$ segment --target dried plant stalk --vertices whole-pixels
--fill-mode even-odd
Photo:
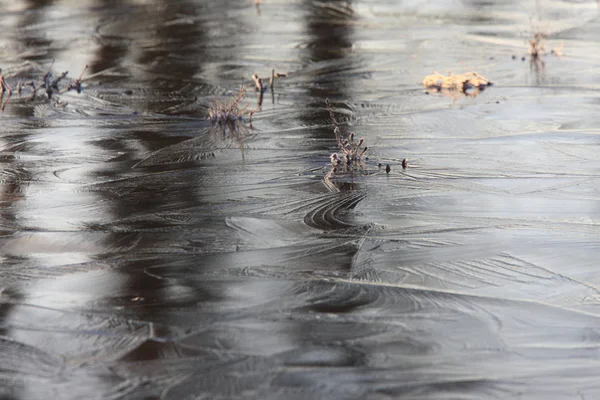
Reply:
[[[545,45],[544,41],[548,36],[544,33],[538,32],[534,34],[533,39],[529,40],[529,48],[528,52],[532,58],[537,58],[544,54],[545,50]]]
[[[275,78],[275,71],[276,70],[272,69],[269,83],[269,87],[272,91],[273,90]]]
[[[48,100],[55,100],[52,104],[56,106],[64,107],[67,103],[55,98],[53,99],[53,94],[62,94],[71,90],[75,90],[80,94],[82,91],[82,78],[84,73],[88,67],[87,64],[77,80],[69,80],[67,70],[53,79],[53,75],[52,68],[54,64],[54,60],[50,67],[41,79],[34,80],[24,82],[20,79],[17,83],[16,92],[20,97],[26,88],[30,87],[31,95],[30,99],[35,100],[38,96],[38,88],[43,88]],[[2,75],[0,75],[0,91],[4,96],[4,92],[8,92],[9,99],[12,94],[12,89],[8,83]],[[60,85],[65,81],[70,81],[67,85],[61,89]],[[4,103],[2,110],[6,104]],[[1,74],[2,69],[0,69]]]
[[[261,78],[256,74],[253,74],[252,77],[256,87],[256,90],[262,93],[264,90],[263,82]]]
[[[360,138],[359,140],[355,140],[355,132],[343,132],[335,117],[332,105],[328,98],[326,99],[326,105],[330,115],[330,118],[334,126],[334,133],[337,144],[340,150],[340,153],[332,153],[330,157],[332,167],[327,177],[330,178],[337,174],[358,173],[364,171],[364,166],[362,158],[366,153],[368,148],[365,144],[364,138]]]

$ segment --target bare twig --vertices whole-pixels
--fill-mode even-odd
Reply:
[[[262,93],[264,89],[263,83],[261,78],[256,74],[254,74],[253,73],[252,78],[256,86],[256,90]]]
[[[0,69],[0,87],[2,94],[6,91],[7,92],[8,92],[9,97],[12,93],[12,89],[1,74],[2,73],[2,69]]]
[[[5,107],[8,103],[10,99],[12,94],[12,90],[10,86],[1,74],[2,73],[2,69],[0,69],[0,105],[1,103],[0,111],[4,111]],[[6,92],[8,93],[6,101],[2,104],[1,105],[3,97],[4,99],[4,93]]]
[[[67,76],[68,72],[69,71],[65,71],[57,78],[51,83],[50,87],[54,89],[59,90],[58,85],[59,82]]]

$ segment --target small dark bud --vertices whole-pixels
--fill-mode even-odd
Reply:
[[[391,168],[389,164],[387,164],[385,169],[386,173],[387,173],[389,174],[391,170]]]

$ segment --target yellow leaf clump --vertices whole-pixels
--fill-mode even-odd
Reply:
[[[461,74],[456,74],[450,73],[446,76],[434,71],[434,74],[425,76],[423,80],[423,86],[426,88],[435,88],[438,90],[455,90],[460,92],[464,92],[470,88],[483,88],[492,84],[491,82],[477,72],[472,71]]]

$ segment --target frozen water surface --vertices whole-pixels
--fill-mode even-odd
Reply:
[[[1,400],[60,399],[600,399],[600,196],[600,7],[596,1],[475,1],[250,1],[6,1],[1,1],[0,69],[13,94],[4,96],[0,128],[0,392]],[[330,154],[338,150],[325,100],[330,99],[340,127],[364,138],[369,150],[362,175],[327,178]],[[495,84],[470,96],[425,92],[421,80],[433,73],[477,71]],[[236,96],[243,79],[248,89],[241,104],[255,110],[252,119],[225,133],[211,126],[208,107]],[[71,91],[48,97],[41,87],[33,100],[31,86],[16,93],[18,82],[40,81],[50,68],[56,78],[66,70],[71,83],[86,66],[82,93]],[[257,73],[267,84],[271,71],[288,74],[264,93],[261,106],[250,76]],[[528,40],[544,32],[545,54],[538,60],[528,56]]]

